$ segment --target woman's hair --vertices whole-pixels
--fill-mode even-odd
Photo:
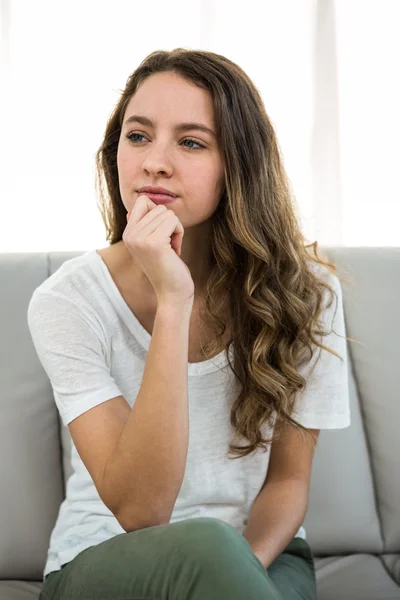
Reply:
[[[276,136],[257,88],[241,68],[225,57],[212,52],[178,48],[171,51],[156,51],[147,56],[129,77],[120,98],[107,123],[103,141],[96,154],[96,188],[100,193],[100,210],[110,244],[120,242],[126,225],[126,211],[120,195],[117,165],[117,151],[125,110],[130,99],[144,80],[154,73],[172,72],[210,93],[213,101],[217,137],[224,165],[225,187],[214,215],[211,238],[213,262],[207,285],[202,319],[215,333],[215,339],[203,348],[204,357],[213,357],[221,347],[225,348],[230,367],[241,385],[241,390],[232,406],[230,420],[238,441],[245,438],[247,445],[230,444],[229,449],[236,458],[245,457],[258,447],[265,448],[279,436],[283,423],[290,423],[307,436],[308,430],[292,418],[297,393],[304,391],[307,381],[297,370],[309,362],[314,355],[313,344],[343,360],[341,356],[320,342],[317,337],[330,333],[316,328],[322,311],[331,306],[336,293],[327,280],[341,279],[334,264],[318,255],[317,242],[307,245],[299,227],[299,222]],[[264,438],[260,428],[265,424],[272,429],[272,436]],[[228,350],[233,342],[234,358],[232,364]],[[226,332],[229,338],[228,345],[221,342]],[[329,305],[324,303],[326,293],[330,294]]]

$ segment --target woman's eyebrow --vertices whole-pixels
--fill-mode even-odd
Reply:
[[[187,122],[178,124],[173,128],[177,131],[185,131],[192,130],[196,129],[210,134],[215,138],[216,136],[213,130],[203,124],[195,122]],[[137,115],[133,115],[126,119],[123,125],[128,125],[129,123],[136,122],[149,127],[154,127],[154,123],[148,118],[143,116]]]

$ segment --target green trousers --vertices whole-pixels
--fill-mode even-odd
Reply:
[[[45,579],[39,600],[316,600],[316,583],[313,556],[307,541],[296,537],[266,570],[243,535],[226,522],[215,518],[201,517],[147,528],[119,535],[84,550],[59,570],[51,573]]]

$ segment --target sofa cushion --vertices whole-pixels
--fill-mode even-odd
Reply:
[[[340,557],[340,556],[316,559],[317,596],[319,600],[400,600],[400,589],[386,569],[381,557],[358,553],[352,555]]]

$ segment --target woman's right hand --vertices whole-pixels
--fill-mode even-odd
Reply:
[[[192,302],[194,297],[194,283],[189,269],[180,257],[184,229],[175,213],[164,205],[157,205],[150,199],[142,193],[137,199],[131,213],[127,213],[127,225],[122,236],[123,242],[136,260],[152,284],[159,302],[169,303],[184,302]]]

